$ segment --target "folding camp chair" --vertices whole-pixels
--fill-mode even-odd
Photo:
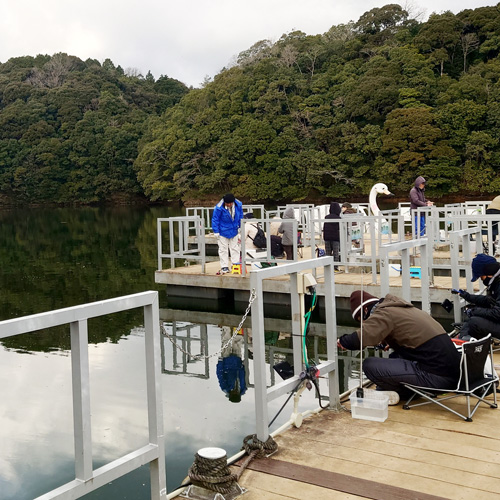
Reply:
[[[462,355],[460,365],[460,377],[456,389],[431,388],[417,386],[409,384],[404,384],[407,389],[411,390],[413,394],[403,406],[405,410],[415,407],[433,403],[455,414],[468,422],[472,421],[472,417],[481,402],[486,404],[493,408],[497,408],[497,402],[496,389],[499,379],[494,368],[492,350],[491,334],[482,339],[469,341],[462,344]],[[464,395],[466,399],[467,415],[462,414],[443,403]],[[425,401],[411,404],[414,398],[421,396]],[[493,402],[483,399],[493,391]],[[471,410],[471,399],[477,401]],[[489,374],[485,372],[485,364],[488,368]]]

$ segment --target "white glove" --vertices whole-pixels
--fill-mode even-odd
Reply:
[[[218,233],[214,233],[214,236],[217,238],[219,238],[220,234]]]

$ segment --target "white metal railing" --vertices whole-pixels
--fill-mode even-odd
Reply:
[[[475,253],[481,253],[481,229],[477,226],[473,228],[450,232],[450,259],[452,282],[452,288],[456,289],[460,289],[460,278],[461,272],[465,273],[467,290],[473,293],[472,286],[472,271],[471,266],[472,258],[471,243],[470,238],[475,236]],[[458,294],[453,296],[454,310],[454,321],[457,323],[461,322],[461,312],[462,308],[466,303]]]
[[[298,233],[298,221],[294,219],[259,219],[253,218],[251,219],[243,219],[241,222],[241,236],[242,274],[244,277],[246,274],[246,263],[248,262],[252,263],[267,262],[276,262],[274,257],[271,254],[271,224],[277,224],[281,225],[282,221],[292,225],[292,234],[297,235]],[[247,248],[246,227],[247,224],[253,224],[260,225],[266,234],[266,248],[264,249],[258,250]],[[295,258],[294,261],[298,259],[298,238],[295,236],[293,239],[293,254]]]
[[[151,499],[166,499],[165,449],[163,427],[163,414],[160,379],[161,373],[158,292],[149,291],[136,294],[8,320],[0,322],[0,339],[62,325],[69,325],[71,345],[75,465],[75,479],[37,498],[36,500],[60,499],[65,500],[78,498],[93,491],[142,466],[149,463],[151,484]],[[91,434],[91,420],[88,339],[88,319],[120,312],[139,307],[144,307],[145,343],[149,444],[123,456],[97,469],[93,470],[93,450]]]
[[[202,268],[202,272],[205,272],[206,257],[205,244],[205,225],[204,220],[198,216],[186,216],[182,217],[157,218],[157,254],[158,270],[161,271],[164,258],[170,258],[170,268],[175,268],[175,259],[191,260],[200,261]],[[163,224],[168,223],[168,232],[166,236],[168,240],[169,248],[169,253],[163,252]],[[190,242],[190,233],[194,231],[194,241]]]
[[[212,231],[211,224],[212,217],[215,207],[186,207],[186,217],[198,217],[204,220],[204,228],[206,232]],[[263,204],[242,204],[243,214],[249,213],[253,213],[255,217],[262,218],[266,218],[266,212],[265,208]]]
[[[318,259],[306,260],[258,270],[252,270],[250,274],[250,285],[256,296],[252,306],[251,318],[252,322],[252,334],[254,350],[255,403],[257,438],[262,441],[266,441],[269,436],[268,423],[268,402],[273,400],[293,390],[301,379],[301,373],[303,369],[302,332],[301,320],[303,310],[299,293],[304,293],[303,272],[320,267],[324,267],[324,296],[326,332],[327,360],[317,366],[320,375],[328,375],[329,404],[331,408],[339,408],[339,393],[337,363],[337,340],[333,264],[333,257],[323,257]],[[290,275],[290,284],[292,319],[292,336],[294,376],[275,385],[268,389],[266,382],[266,363],[265,352],[263,282],[266,279],[286,275]]]
[[[313,257],[318,246],[323,246],[322,229],[324,224],[333,222],[340,224],[340,261],[335,265],[342,266],[347,273],[361,269],[370,275],[372,283],[376,285],[381,264],[380,249],[384,245],[404,242],[408,237],[408,228],[411,223],[412,240],[427,239],[434,250],[446,250],[446,246],[451,244],[451,236],[453,232],[471,229],[472,249],[476,253],[484,252],[493,255],[497,234],[498,215],[487,215],[483,213],[487,202],[468,202],[461,204],[453,204],[442,207],[421,207],[411,214],[410,223],[406,220],[408,213],[402,214],[402,208],[409,208],[402,203],[400,210],[390,210],[381,212],[378,216],[355,214],[343,215],[340,219],[333,221],[324,217],[317,217],[323,207],[315,207],[311,205],[287,205],[294,209],[297,219],[289,219],[294,225],[294,231],[302,235],[302,255]],[[158,237],[159,245],[158,258],[160,270],[162,258],[171,257],[171,262],[176,258],[187,260],[196,259],[202,263],[202,272],[204,272],[204,256],[205,232],[200,229],[195,236],[190,237],[191,248],[188,248],[188,232],[192,233],[195,222],[191,223],[190,229],[178,228],[177,233],[171,228],[171,233],[179,240],[178,249],[171,249],[170,253],[163,253],[161,249],[161,230],[159,221]],[[261,224],[267,236],[267,250],[248,250],[245,229],[241,229],[242,247],[242,275],[247,274],[246,264],[256,262],[272,260],[270,249],[270,238],[272,226],[284,221],[280,218],[272,218],[274,214],[281,215],[286,207],[279,207],[277,211],[267,211],[266,217],[243,220]],[[455,264],[444,257],[434,256],[434,252],[428,249],[427,262],[429,279],[431,283],[436,270],[448,272],[451,277]],[[415,216],[426,213],[426,237],[415,236]],[[413,264],[417,266],[421,265],[421,257],[415,253],[422,244],[410,245],[413,250]],[[298,259],[298,245],[294,238],[294,254]],[[402,257],[398,255],[389,260],[395,262]],[[280,264],[287,262],[279,259]],[[353,236],[357,237],[354,245]],[[163,221],[171,219],[159,219]]]
[[[429,262],[432,250],[429,246],[429,241],[426,237],[421,239],[410,240],[387,244],[380,247],[380,270],[381,296],[385,296],[390,290],[390,286],[389,271],[391,263],[391,259],[390,254],[396,252],[401,254],[402,297],[405,301],[412,302],[411,286],[410,259],[410,251],[416,248],[420,249],[421,261],[420,271],[421,277],[421,309],[429,313],[431,312],[429,291],[431,266]]]
[[[209,232],[211,229],[211,220],[214,209],[214,207],[186,207],[186,217],[191,218],[197,217],[203,220],[203,226],[206,232]]]

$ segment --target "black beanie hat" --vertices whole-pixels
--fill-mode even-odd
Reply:
[[[471,265],[472,271],[473,276],[471,281],[475,281],[482,276],[487,275],[485,276],[493,275],[497,272],[500,266],[494,257],[490,256],[486,254],[478,254],[472,261]]]
[[[350,300],[350,306],[353,319],[356,319],[356,317],[363,307],[364,309],[365,305],[368,309],[368,312],[370,312],[372,308],[379,300],[378,298],[366,292],[359,290],[357,290],[351,293]]]
[[[234,195],[232,193],[228,193],[224,195],[223,199],[225,203],[234,203],[235,199]]]

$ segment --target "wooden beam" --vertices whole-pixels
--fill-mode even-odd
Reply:
[[[247,468],[254,471],[273,475],[334,490],[356,495],[362,497],[375,500],[443,500],[443,497],[436,496],[399,487],[346,475],[274,459],[262,459],[251,461]],[[239,466],[244,461],[242,460],[234,464]]]

